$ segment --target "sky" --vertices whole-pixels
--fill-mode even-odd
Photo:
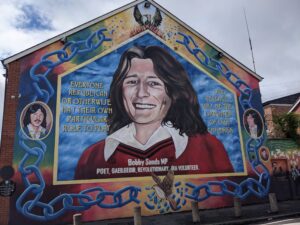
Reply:
[[[291,94],[300,92],[300,54],[296,53],[300,50],[300,0],[294,0],[196,0],[156,0],[156,2],[233,57],[249,68],[253,70],[253,66],[244,12],[245,8],[251,38],[255,62],[256,72],[265,79],[259,83],[263,102]],[[40,0],[0,0],[0,59],[4,59],[42,42],[122,6],[133,1],[127,0]],[[2,119],[5,83],[3,75],[5,71],[2,65],[0,65],[0,131],[2,126]]]

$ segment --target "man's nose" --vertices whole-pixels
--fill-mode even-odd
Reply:
[[[137,97],[138,97],[140,98],[149,96],[148,88],[147,84],[141,82],[138,86],[137,93]]]

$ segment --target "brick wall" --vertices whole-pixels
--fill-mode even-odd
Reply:
[[[8,71],[8,81],[6,85],[6,89],[4,105],[3,123],[2,132],[0,152],[0,168],[7,165],[12,165],[14,140],[16,124],[16,112],[18,104],[19,87],[20,69],[20,65],[19,61],[15,61],[9,64]],[[9,217],[9,197],[0,197],[0,225],[7,225]]]
[[[284,138],[285,136],[285,134],[280,131],[281,130],[276,129],[276,124],[273,122],[274,116],[278,116],[286,113],[290,110],[292,105],[272,105],[272,104],[264,107],[264,111],[266,124],[267,128],[267,133],[269,138]]]
[[[296,107],[296,110],[295,108],[293,112],[296,114],[300,115],[300,104],[297,104],[299,105]]]
[[[300,116],[300,104],[297,104],[299,105],[295,108],[297,109],[294,109],[293,113],[298,114],[296,115]],[[299,136],[300,134],[300,122],[299,120],[297,132]]]

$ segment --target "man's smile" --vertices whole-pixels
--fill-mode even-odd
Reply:
[[[128,115],[132,121],[138,124],[152,124],[156,126],[161,124],[169,109],[171,104],[171,100],[167,94],[165,85],[163,81],[157,76],[155,72],[153,63],[151,59],[145,59],[133,58],[131,61],[131,67],[127,73],[122,85],[122,92],[123,102],[126,111]]]
[[[153,104],[143,103],[133,103],[133,106],[137,109],[152,109],[156,107],[157,106]]]

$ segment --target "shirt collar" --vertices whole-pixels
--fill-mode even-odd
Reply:
[[[30,136],[35,139],[39,139],[42,133],[43,134],[44,134],[46,130],[46,129],[41,126],[40,125],[37,131],[34,127],[33,127],[31,123],[30,122],[27,126]]]
[[[134,124],[132,123],[118,130],[112,134],[106,137],[104,151],[104,157],[106,161],[108,160],[115,151],[118,145],[121,143],[137,148],[143,151],[147,149],[160,141],[164,140],[170,137],[172,137],[173,142],[175,147],[175,155],[177,159],[184,151],[186,147],[188,142],[188,138],[186,134],[180,135],[179,130],[174,128],[171,122],[169,122],[165,125],[161,126],[154,132],[145,145],[142,144],[137,141],[134,136],[136,132],[135,129]]]

